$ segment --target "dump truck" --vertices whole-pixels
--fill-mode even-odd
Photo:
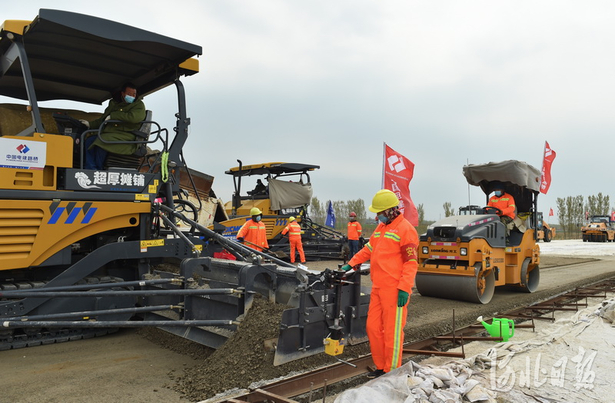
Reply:
[[[234,192],[231,200],[224,204],[224,214],[216,214],[219,231],[227,238],[234,239],[244,223],[251,218],[250,210],[255,207],[263,212],[262,221],[266,227],[270,253],[284,260],[290,253],[289,239],[282,235],[282,231],[289,224],[288,218],[294,216],[302,228],[302,242],[306,260],[347,259],[349,251],[346,237],[343,233],[317,223],[310,218],[308,210],[313,195],[310,173],[321,167],[317,165],[300,163],[278,162],[270,162],[244,165],[241,160],[237,160],[238,166],[229,169],[224,173],[233,176]],[[247,187],[245,181],[250,181]]]
[[[342,278],[337,270],[314,271],[297,267],[223,237],[199,222],[200,211],[183,191],[182,183],[195,183],[181,151],[187,142],[191,118],[187,115],[186,92],[183,82],[199,72],[200,46],[137,28],[131,20],[128,24],[61,10],[41,9],[32,21],[6,20],[0,28],[0,95],[17,102],[4,107],[0,120],[0,257],[0,350],[40,345],[103,335],[124,327],[155,327],[213,348],[221,346],[248,313],[256,295],[287,307],[282,316],[274,363],[278,364],[325,351],[325,346],[364,342],[369,290],[360,285],[360,275],[354,279]],[[109,155],[102,170],[83,168],[84,138],[101,135],[101,129],[88,129],[78,121],[101,113],[39,107],[39,101],[75,101],[89,109],[107,102],[127,81],[134,83],[142,97],[169,96],[169,105],[177,105],[175,126],[167,129],[154,120],[158,111],[150,111],[131,141],[139,152],[132,155]],[[176,92],[159,91],[172,85]],[[214,257],[222,253],[233,259]],[[193,198],[201,191],[195,188]]]
[[[415,284],[419,293],[424,296],[454,299],[486,304],[492,299],[496,287],[506,285],[523,292],[533,292],[538,288],[539,278],[540,249],[536,241],[537,213],[537,197],[539,193],[540,171],[525,162],[513,160],[463,166],[463,174],[470,185],[479,186],[486,196],[485,207],[470,206],[460,209],[460,215],[447,217],[430,225],[425,233],[420,235],[418,250],[419,263]],[[499,218],[497,209],[487,206],[490,194],[498,183],[504,185],[505,191],[514,197],[518,210],[508,237],[506,227]]]
[[[581,228],[583,242],[613,242],[615,239],[615,226],[609,215],[592,215],[588,223]]]
[[[551,242],[555,238],[556,232],[556,228],[551,226],[545,221],[543,219],[543,212],[538,212],[537,224],[538,224],[536,235],[538,241]]]

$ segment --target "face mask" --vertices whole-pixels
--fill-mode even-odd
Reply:
[[[388,221],[388,217],[385,215],[378,215],[377,217],[380,222],[382,223],[386,223]]]
[[[135,97],[129,95],[125,95],[124,98],[125,102],[129,103],[129,104],[134,102],[135,98]]]
[[[495,190],[495,195],[498,197],[502,196],[502,191],[497,190],[496,192]]]
[[[261,220],[261,216],[260,215],[258,216],[254,219],[256,222],[260,222]]]

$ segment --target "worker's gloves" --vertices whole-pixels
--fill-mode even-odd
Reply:
[[[409,294],[408,292],[402,290],[398,290],[398,302],[397,306],[399,307],[403,307],[408,302]]]
[[[348,271],[352,269],[352,266],[348,265],[350,264],[346,264],[344,265],[340,268],[344,271]]]
[[[109,114],[105,119],[105,121],[112,119],[111,118]]]
[[[90,127],[90,125],[89,121],[82,119],[78,120],[89,129]]]
[[[242,237],[240,237],[236,239],[240,242],[244,242],[244,238]]]

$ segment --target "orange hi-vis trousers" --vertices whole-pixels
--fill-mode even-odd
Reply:
[[[289,238],[290,248],[290,262],[293,263],[295,262],[295,257],[296,249],[299,253],[300,257],[300,262],[302,263],[306,262],[304,252],[302,245],[301,237],[291,237]]]
[[[395,288],[372,288],[366,325],[373,361],[377,369],[381,369],[388,372],[401,366],[404,335],[404,328],[406,323],[407,311],[407,304],[402,307],[397,307],[398,297],[398,290]]]

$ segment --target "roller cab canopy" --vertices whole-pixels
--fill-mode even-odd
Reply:
[[[488,195],[492,190],[493,182],[509,182],[515,185],[526,188],[535,192],[539,192],[540,188],[541,171],[522,161],[510,160],[499,162],[493,162],[477,165],[471,164],[463,167],[463,173],[469,184],[481,187],[481,189]]]
[[[201,54],[203,49],[199,46],[120,23],[92,16],[51,9],[40,9],[38,16],[31,21],[6,20],[0,29],[0,50],[2,57],[0,76],[0,95],[24,100],[39,101],[62,99],[97,104],[105,102],[127,82],[136,84],[140,97],[172,84],[182,75],[191,75],[198,72],[198,60],[193,58]]]
[[[224,173],[235,176],[268,175],[277,176],[289,174],[295,174],[306,173],[309,171],[313,171],[320,168],[320,166],[300,163],[272,162],[257,164],[249,165],[242,165],[232,168]]]
[[[499,162],[492,162],[476,165],[470,164],[463,167],[463,173],[467,181],[470,185],[479,186],[487,196],[494,190],[494,186],[499,182],[504,186],[505,191],[514,197],[518,211],[529,211],[535,208],[536,198],[540,190],[541,171],[523,161],[511,160]]]

